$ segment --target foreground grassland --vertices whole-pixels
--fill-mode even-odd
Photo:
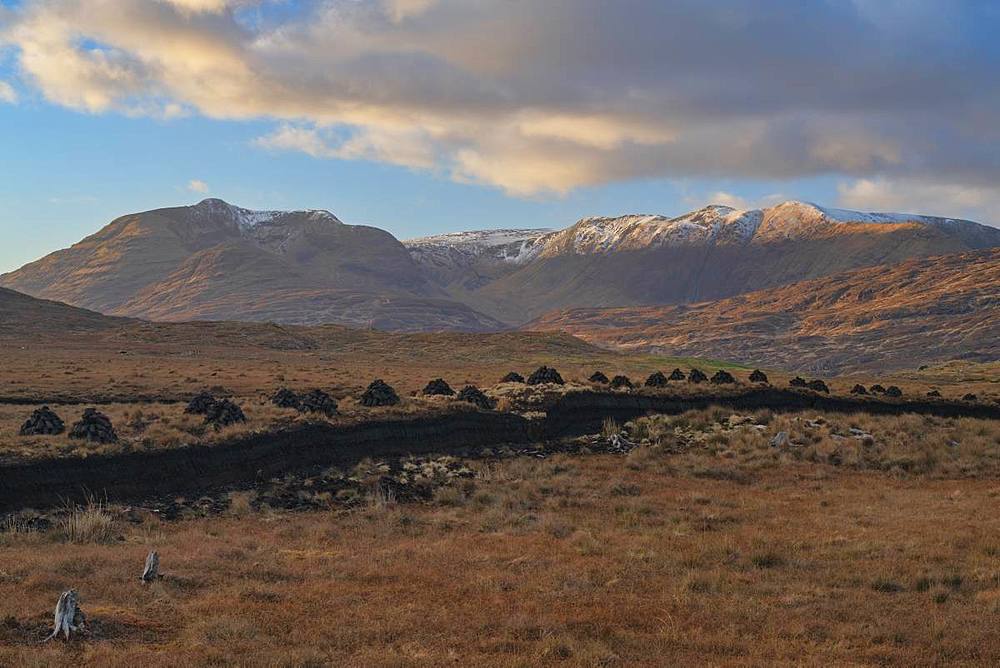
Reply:
[[[494,665],[923,665],[1000,663],[1000,517],[993,511],[1000,499],[996,473],[1000,426],[988,421],[804,414],[736,416],[709,409],[670,418],[653,416],[624,426],[628,438],[645,443],[628,454],[471,459],[475,475],[441,486],[427,503],[398,503],[374,487],[363,498],[307,513],[256,509],[251,491],[232,495],[223,514],[166,522],[140,509],[96,509],[58,520],[48,531],[0,533],[0,665],[331,665],[382,666]],[[59,591],[77,586],[92,627],[89,639],[42,644]],[[144,587],[136,579],[149,549],[160,551],[164,579]],[[769,438],[780,429],[791,437],[788,447],[770,447]],[[604,436],[618,433],[618,425],[607,424]],[[842,438],[852,427],[866,435]]]

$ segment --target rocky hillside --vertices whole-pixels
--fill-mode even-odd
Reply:
[[[911,367],[940,360],[961,359],[984,361],[1000,359],[1000,248],[911,260],[893,265],[862,269],[715,301],[661,307],[563,310],[552,312],[526,325],[526,329],[567,332],[599,345],[682,356],[706,356],[786,369],[816,372],[841,372],[857,369]]]
[[[750,291],[779,286],[862,267],[899,262],[911,258],[1000,246],[1000,230],[968,221],[903,214],[873,214],[825,208],[801,202],[787,202],[767,209],[743,211],[716,205],[674,218],[651,215],[585,219],[565,230],[531,239],[514,263],[518,267],[462,290],[450,285],[452,296],[509,323],[521,323],[554,309],[675,304],[718,299]]]
[[[58,300],[104,313],[170,321],[199,319],[271,321],[302,324],[331,323],[409,330],[455,329],[476,331],[501,329],[505,325],[448,298],[444,290],[427,279],[402,245],[390,233],[371,227],[346,225],[327,211],[250,211],[211,198],[193,206],[162,209],[124,216],[70,248],[56,252],[0,278],[1,285],[35,296]]]

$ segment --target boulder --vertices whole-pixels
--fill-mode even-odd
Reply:
[[[110,443],[117,442],[118,438],[110,420],[107,416],[93,408],[86,408],[79,421],[73,424],[69,434],[69,438],[85,440],[98,443]]]
[[[645,382],[646,387],[660,388],[668,386],[668,377],[660,371],[656,371],[647,378]]]
[[[593,383],[604,384],[609,384],[609,379],[603,372],[599,371],[595,371],[589,378],[588,380]]]
[[[802,378],[797,376],[789,381],[790,386],[795,387],[807,387],[807,382]]]
[[[609,386],[613,389],[619,389],[621,388],[632,389],[634,386],[630,379],[624,375],[617,375],[612,378]]]
[[[828,387],[824,381],[819,379],[814,379],[808,383],[807,387],[812,390],[817,392],[828,393],[830,391]]]
[[[35,410],[24,424],[20,428],[19,434],[23,436],[34,435],[55,435],[63,433],[65,426],[62,420],[57,414],[50,410],[48,406],[43,406],[42,408]]]
[[[511,371],[502,378],[500,382],[503,383],[524,383],[525,379],[522,375],[514,371]]]
[[[681,381],[685,380],[685,375],[679,368],[675,368],[671,373],[668,378],[669,381]]]
[[[781,448],[790,446],[790,440],[788,432],[784,431],[780,431],[771,439],[769,443],[771,447],[776,447]]]
[[[876,394],[884,394],[886,391],[885,387],[879,384],[874,384],[869,388],[871,393]]]
[[[735,378],[727,371],[720,369],[715,373],[711,379],[711,383],[716,384],[735,384],[736,382]]]
[[[850,393],[858,395],[868,395],[868,390],[864,386],[859,384],[855,384],[853,388],[851,389]]]
[[[206,391],[203,391],[193,397],[188,404],[184,413],[192,414],[205,415],[216,400],[212,394]]]
[[[422,394],[426,396],[453,396],[455,393],[446,381],[440,378],[438,378],[429,382],[422,391]]]
[[[940,392],[938,390],[934,389],[935,390],[931,390],[925,395],[928,397],[934,398],[938,398],[942,396]]]
[[[753,383],[762,383],[766,384],[769,382],[767,376],[760,369],[755,369],[749,377],[749,381]]]
[[[394,388],[387,384],[381,379],[375,379],[368,387],[365,392],[361,395],[360,402],[363,406],[372,407],[397,405],[400,401],[399,397]]]
[[[338,407],[337,402],[330,395],[320,389],[315,389],[301,397],[298,407],[299,412],[310,413],[318,413],[330,417],[336,415]]]
[[[556,369],[545,366],[541,366],[527,378],[527,385],[535,385],[549,383],[563,385],[564,381]]]
[[[458,393],[457,398],[460,401],[471,403],[485,410],[490,410],[494,408],[496,404],[494,400],[490,398],[477,387],[470,385],[465,387]]]
[[[287,388],[279,388],[271,397],[271,403],[280,408],[299,409],[301,400],[297,393]]]
[[[897,398],[902,396],[903,394],[902,390],[898,386],[892,385],[887,388],[885,392],[886,396],[893,397]]]
[[[690,371],[687,378],[688,382],[693,383],[700,383],[709,380],[705,373],[699,369],[695,368]]]
[[[205,415],[205,423],[213,425],[217,430],[233,424],[246,422],[246,416],[240,407],[228,398],[215,401]]]

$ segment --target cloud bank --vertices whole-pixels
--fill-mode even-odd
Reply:
[[[843,176],[842,197],[846,201],[891,203],[925,183],[935,186],[927,198],[964,202],[973,208],[995,201],[1000,178],[1000,43],[994,37],[1000,11],[993,3],[853,0],[794,2],[619,0],[340,0],[274,3],[250,0],[33,0],[0,18],[0,41],[13,51],[22,80],[54,103],[89,113],[113,112],[164,117],[195,113],[218,119],[274,119],[274,131],[255,142],[264,149],[301,151],[320,158],[371,159],[439,173],[459,181],[488,184],[520,197],[565,192],[577,187],[640,178],[790,179],[813,175]]]

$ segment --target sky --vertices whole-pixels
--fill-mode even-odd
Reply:
[[[1000,224],[1000,2],[968,0],[714,0],[0,0],[0,273],[73,243],[122,214],[218,197],[251,209],[329,209],[345,222],[375,225],[403,238],[460,230],[505,227],[565,227],[583,216],[640,213],[679,214],[714,202],[750,208],[795,199],[856,209],[944,215]]]

